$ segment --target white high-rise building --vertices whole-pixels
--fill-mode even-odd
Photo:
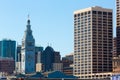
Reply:
[[[119,56],[120,54],[120,0],[116,0],[116,32],[117,40],[116,38],[117,42],[117,56]]]
[[[74,12],[74,71],[73,71],[75,76],[79,77],[80,79],[84,79],[101,78],[105,78],[110,76],[112,71],[112,45],[113,31],[112,14],[112,9],[108,9],[96,6],[95,7],[85,8],[87,9],[78,10]]]

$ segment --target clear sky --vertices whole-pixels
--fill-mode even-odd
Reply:
[[[115,13],[115,0],[1,0],[0,3],[0,38],[1,40],[5,38],[15,40],[20,44],[25,30],[26,29],[27,17],[28,13],[30,15],[31,23],[32,26],[31,26],[36,43],[36,45],[45,47],[50,43],[54,49],[54,50],[59,51],[60,51],[62,56],[63,56],[72,52],[73,52],[74,47],[73,44],[73,33],[74,29],[73,22],[73,13],[76,9],[77,10],[93,6],[100,6],[106,8],[110,8],[114,10]],[[115,25],[114,27],[114,37],[115,35]],[[114,25],[115,23],[115,18],[114,20]]]

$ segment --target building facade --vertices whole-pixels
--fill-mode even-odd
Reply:
[[[62,60],[68,60],[73,62],[73,54],[75,53],[71,53],[69,54],[68,54],[64,57],[62,57]]]
[[[39,46],[35,46],[35,64],[41,62],[40,58],[41,60],[40,56],[41,58],[41,54],[43,51],[43,47]]]
[[[52,71],[56,70],[61,71],[60,69],[62,69],[62,66],[60,58],[60,53],[53,50],[55,49],[51,48],[53,47],[47,46],[41,55],[41,61],[43,68],[42,67],[44,73],[45,72]],[[59,66],[59,67],[58,68],[58,66]]]
[[[117,38],[115,36],[113,39],[113,49],[112,54],[113,52],[113,57],[117,57]]]
[[[63,59],[62,57],[63,68],[68,67],[72,64],[73,64],[73,61],[71,61],[67,59],[64,57]]]
[[[63,71],[63,64],[61,63],[53,63],[52,66],[53,64],[52,68],[53,66],[53,71]]]
[[[0,43],[0,56],[2,57],[6,57],[13,58],[15,60],[16,46],[16,41],[12,40],[11,40],[3,39],[5,40],[1,40]]]
[[[120,56],[116,57],[113,57],[113,73],[119,73],[120,75]]]
[[[120,55],[120,0],[116,0],[116,31],[117,43],[117,56]]]
[[[22,40],[21,53],[21,73],[26,74],[32,73],[35,72],[35,39],[33,37],[30,23],[30,21],[28,18],[27,24],[26,28],[27,26],[27,28],[24,34],[24,36]]]
[[[73,75],[73,67],[66,67],[64,68],[63,69],[63,73],[67,74],[68,75]]]
[[[42,63],[37,63],[36,66],[36,72],[42,72],[44,70],[42,69],[43,67]]]
[[[112,72],[112,42],[113,34],[112,15],[112,11],[113,10],[104,8],[96,6],[95,7],[85,8],[87,9],[78,10],[74,12],[74,71],[73,71],[75,76],[79,77],[80,79],[84,79],[101,78],[108,77],[109,75],[109,73],[108,74],[108,76],[103,75],[103,73],[108,73],[106,72]]]
[[[21,60],[21,45],[18,45],[17,48],[16,58],[16,62],[20,62]]]
[[[72,53],[68,55],[66,55],[66,56],[62,58],[63,69],[63,73],[67,74],[68,75],[73,75],[73,66],[70,65],[73,65],[73,53]]]
[[[12,58],[0,58],[0,72],[7,73],[8,74],[12,74],[14,72],[15,68],[15,60]]]
[[[58,52],[54,51],[54,63],[61,63],[61,57],[60,52]]]
[[[21,65],[20,67],[21,63],[21,45],[18,45],[17,48],[16,62],[16,72],[19,73],[21,72]],[[40,61],[41,55],[41,54],[43,51],[43,47],[39,46],[35,46],[35,64],[35,68],[39,68],[36,66],[37,63],[40,63],[41,59]]]
[[[41,56],[41,61],[43,65],[43,70],[44,72],[51,71],[52,71],[53,67],[52,69],[52,65],[54,62],[54,51],[52,47],[49,46],[47,47],[46,48],[43,52]]]

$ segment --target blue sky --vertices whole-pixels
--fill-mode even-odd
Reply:
[[[74,29],[73,22],[73,13],[74,11],[92,6],[101,6],[106,8],[110,8],[114,10],[114,11],[115,12],[115,0],[1,0],[0,3],[0,38],[1,40],[5,38],[15,40],[20,44],[25,30],[26,28],[27,15],[29,14],[30,16],[33,34],[36,41],[36,45],[45,47],[50,43],[54,49],[54,50],[59,51],[60,51],[62,56],[63,56],[72,52],[73,52],[74,47],[73,46],[73,33]],[[115,19],[114,20],[114,37],[115,35]],[[114,13],[114,15],[116,14]],[[115,15],[114,17],[115,18]]]

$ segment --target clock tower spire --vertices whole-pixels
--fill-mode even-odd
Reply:
[[[22,41],[21,56],[21,72],[25,74],[27,74],[35,72],[35,39],[33,37],[30,23],[29,15],[28,14],[27,26],[26,24],[27,29],[25,30],[24,35]]]

